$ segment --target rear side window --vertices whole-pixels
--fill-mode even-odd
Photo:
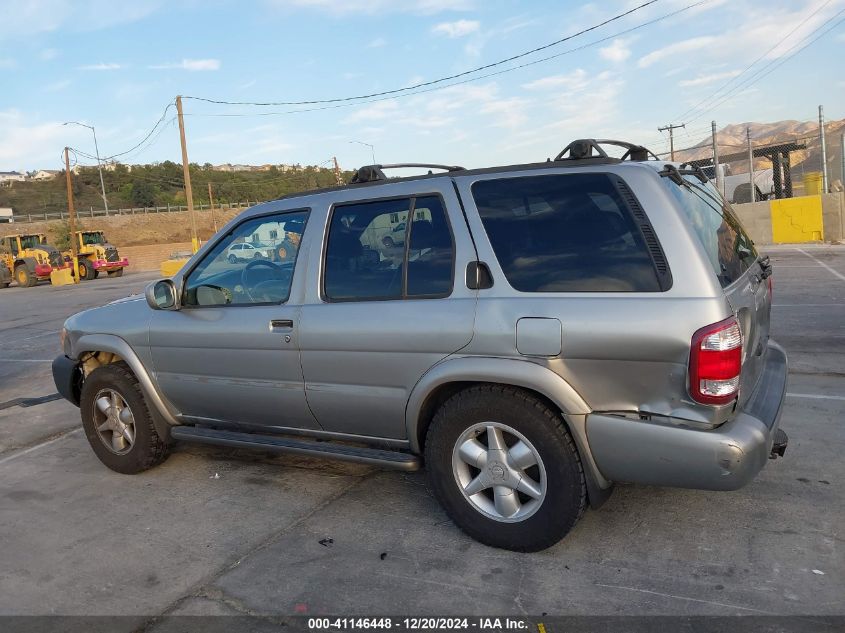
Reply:
[[[414,198],[390,199],[336,206],[332,213],[325,256],[324,295],[329,301],[352,301],[444,297],[451,294],[454,274],[454,253],[452,235],[441,199],[437,196],[421,196]]]
[[[654,263],[638,226],[610,176],[606,174],[590,173],[586,174],[550,175],[478,181],[472,187],[473,197],[498,260],[510,285],[521,292],[656,292],[661,290]]]
[[[679,202],[682,210],[689,220],[695,233],[706,251],[709,261],[723,288],[738,280],[757,259],[757,253],[752,241],[747,235],[729,205],[711,182],[703,184],[693,176],[684,176],[690,186],[680,186],[665,178],[664,183]]]

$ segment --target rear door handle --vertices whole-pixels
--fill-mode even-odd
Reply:
[[[270,330],[273,332],[288,331],[293,328],[293,320],[287,319],[275,319],[270,321]]]

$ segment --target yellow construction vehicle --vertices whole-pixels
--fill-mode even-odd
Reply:
[[[103,231],[94,230],[92,231],[76,231],[75,236],[78,252],[78,267],[80,280],[91,280],[99,276],[100,272],[104,271],[110,276],[118,277],[123,275],[123,269],[130,264],[125,257],[121,258],[116,247],[107,242]],[[70,251],[65,253],[66,257],[70,257]]]
[[[34,287],[38,281],[50,280],[51,271],[66,268],[70,265],[64,259],[57,249],[49,245],[43,233],[32,234],[14,235],[3,237],[0,241],[0,259],[20,287]]]

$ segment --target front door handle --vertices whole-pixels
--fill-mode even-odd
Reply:
[[[287,331],[292,330],[293,326],[293,320],[287,319],[275,319],[270,321],[270,330],[273,332]]]

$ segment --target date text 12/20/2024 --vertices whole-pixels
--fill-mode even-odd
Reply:
[[[337,617],[335,618],[308,618],[308,627],[309,631],[355,631],[374,630],[419,631],[470,630],[493,632],[498,631],[531,631],[535,630],[539,633],[546,633],[544,626],[539,623],[533,627],[528,620],[520,618],[498,617],[405,617],[398,618],[382,617]]]

